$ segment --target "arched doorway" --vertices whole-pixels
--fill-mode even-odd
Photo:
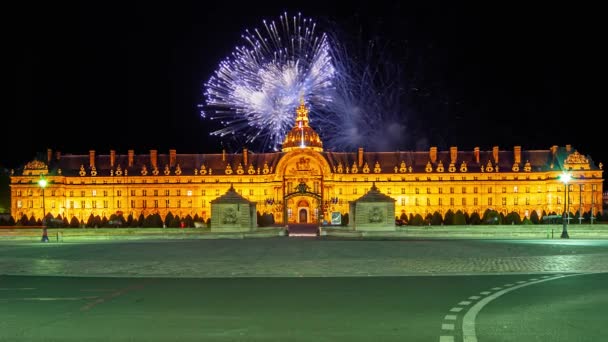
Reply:
[[[308,223],[307,217],[308,211],[307,213],[307,209],[303,208],[302,207],[299,211],[299,223]]]

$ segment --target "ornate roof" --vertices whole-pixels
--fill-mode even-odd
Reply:
[[[236,192],[232,184],[231,185],[231,186],[225,194],[211,201],[210,203],[214,204],[221,203],[244,203],[246,204],[255,203],[248,200]]]
[[[302,99],[296,111],[297,114],[295,124],[291,131],[286,134],[282,147],[282,152],[288,152],[300,148],[310,148],[321,153],[323,150],[322,142],[318,134],[309,126],[308,109]]]
[[[364,195],[352,202],[395,202],[396,200],[387,195],[384,194],[380,192],[378,188],[375,186],[375,182],[374,182],[370,190]]]

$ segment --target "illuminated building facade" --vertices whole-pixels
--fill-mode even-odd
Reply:
[[[244,198],[257,203],[256,211],[260,213],[273,213],[276,223],[295,222],[319,223],[333,212],[348,213],[349,203],[363,196],[375,184],[379,191],[395,199],[395,215],[444,213],[450,210],[481,214],[489,208],[505,214],[515,212],[522,218],[535,212],[563,214],[565,207],[566,189],[559,176],[567,170],[573,176],[569,184],[569,211],[574,213],[580,210],[596,214],[602,210],[603,178],[602,164],[597,165],[587,156],[580,154],[569,145],[542,150],[523,151],[519,145],[507,151],[494,146],[491,151],[460,151],[456,146],[441,152],[435,146],[426,151],[368,152],[361,148],[356,152],[328,152],[323,150],[322,140],[309,124],[308,109],[302,103],[297,110],[295,126],[285,137],[281,153],[254,153],[245,149],[237,154],[178,154],[175,149],[160,155],[156,149],[140,155],[131,150],[125,155],[112,150],[108,155],[99,155],[92,149],[88,155],[63,155],[48,149],[45,161],[35,160],[11,172],[11,214],[16,221],[23,216],[41,218],[44,207],[47,214],[85,221],[90,215],[107,217],[118,212],[136,217],[159,213],[163,219],[168,212],[181,217],[197,215],[206,219],[210,217],[210,202],[224,194],[232,185]],[[48,185],[42,189],[38,182],[42,176]]]

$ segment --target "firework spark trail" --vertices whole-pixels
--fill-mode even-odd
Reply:
[[[326,35],[316,33],[316,24],[311,20],[298,15],[290,20],[286,13],[280,17],[278,26],[274,21],[268,23],[264,21],[264,30],[246,31],[242,37],[247,45],[237,47],[229,58],[222,61],[215,73],[205,85],[205,93],[206,105],[201,114],[221,121],[224,127],[211,133],[222,137],[228,134],[243,136],[248,143],[262,139],[267,148],[275,148],[280,145],[285,134],[293,125],[294,112],[302,96],[312,108],[312,115],[316,108],[321,109],[327,107],[332,100],[333,83],[336,76],[336,70],[332,62],[329,42]]]

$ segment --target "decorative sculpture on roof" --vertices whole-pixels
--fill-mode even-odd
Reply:
[[[239,175],[240,175],[244,174],[244,170],[242,165],[239,161],[239,164],[238,164],[236,173]]]
[[[370,172],[370,169],[367,163],[368,162],[366,162],[363,167],[362,171],[366,174]]]
[[[406,163],[403,161],[402,160],[399,168],[399,172],[402,173],[406,173],[407,171]]]
[[[442,161],[440,160],[438,165],[437,168],[437,172],[444,172],[444,167]]]
[[[179,176],[179,174],[180,176],[182,172],[179,162],[176,167],[175,174]]]
[[[356,162],[353,162],[353,164],[351,168],[351,173],[355,174],[358,173],[358,168]]]
[[[374,166],[374,173],[381,173],[381,167],[379,162],[377,160]]]
[[[460,168],[460,172],[467,172],[468,168],[467,169],[467,165],[465,161],[462,161]]]
[[[574,152],[569,155],[568,156],[565,160],[564,163],[564,168],[568,170],[589,170],[590,168],[589,160],[583,155],[582,155],[577,151],[575,150]]]
[[[432,172],[432,165],[430,161],[428,161],[425,168],[425,171],[428,173]]]

